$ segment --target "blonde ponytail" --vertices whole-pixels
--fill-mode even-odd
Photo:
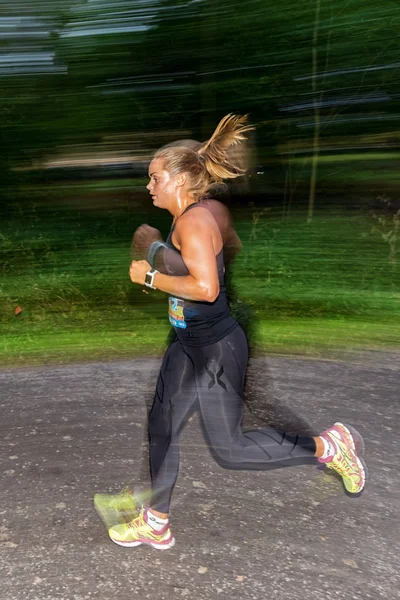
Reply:
[[[188,175],[189,190],[197,200],[206,195],[213,184],[220,183],[226,179],[232,179],[245,174],[246,170],[243,165],[243,160],[239,153],[233,151],[238,145],[246,139],[245,133],[254,129],[251,125],[247,124],[247,116],[228,114],[221,120],[210,139],[198,148],[199,144],[191,140],[184,140],[170,144],[157,151],[153,158],[163,160],[165,169],[174,175],[184,172]]]
[[[207,171],[214,182],[220,182],[226,179],[232,179],[244,174],[246,170],[239,163],[233,160],[228,151],[235,146],[247,138],[242,134],[255,129],[251,125],[247,124],[247,115],[241,116],[240,115],[228,114],[219,123],[212,136],[197,152],[204,161]]]

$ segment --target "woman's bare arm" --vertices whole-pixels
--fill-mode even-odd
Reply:
[[[161,273],[156,274],[154,280],[154,287],[171,295],[190,300],[212,302],[219,296],[219,284],[217,268],[216,255],[222,248],[222,239],[218,228],[212,216],[205,210],[198,210],[189,212],[178,221],[174,234],[174,243],[181,252],[182,259],[188,271],[188,275],[180,276],[172,276]],[[131,280],[135,283],[143,284],[145,275],[150,266],[147,261],[132,261],[130,271]]]

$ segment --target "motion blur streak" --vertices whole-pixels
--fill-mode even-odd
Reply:
[[[340,70],[328,72],[318,73],[314,75],[310,75],[295,77],[295,81],[302,81],[324,77],[322,78],[333,76],[347,74],[358,73],[391,69],[395,69],[400,67],[400,63],[392,63],[394,64],[371,66],[367,66],[356,68],[351,68]]]

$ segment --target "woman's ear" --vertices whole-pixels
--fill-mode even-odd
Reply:
[[[182,173],[177,176],[176,181],[177,186],[180,187],[184,186],[187,180],[186,174],[184,173]]]

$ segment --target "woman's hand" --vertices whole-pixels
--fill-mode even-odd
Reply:
[[[130,265],[129,274],[130,278],[132,282],[137,284],[144,285],[146,273],[152,268],[148,262],[144,260],[138,261],[132,261]]]
[[[158,240],[162,240],[161,233],[157,229],[150,226],[145,223],[138,228],[134,234],[132,242],[132,256],[140,259],[145,257],[148,249],[153,242]]]

